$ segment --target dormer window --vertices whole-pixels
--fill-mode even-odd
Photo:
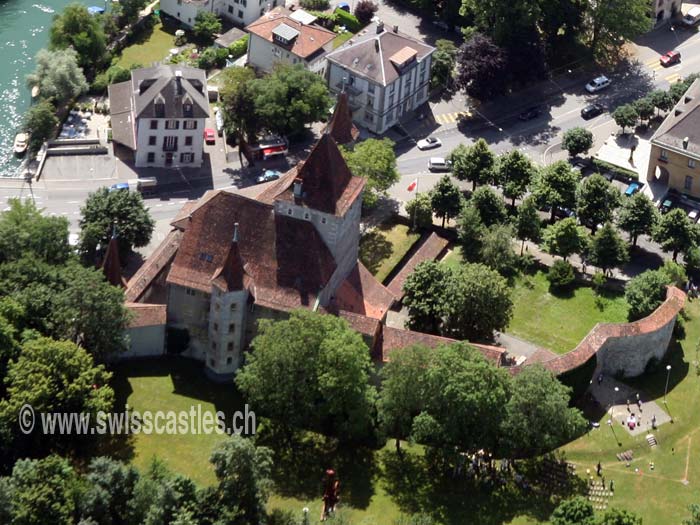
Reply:
[[[159,98],[155,100],[154,105],[155,116],[161,118],[165,117],[165,102],[163,98],[159,96]]]
[[[286,24],[282,23],[280,25],[273,29],[272,34],[274,42],[280,45],[286,46],[291,44],[299,35],[299,31],[292,27]]]
[[[193,115],[193,104],[191,99],[190,98],[186,98],[183,102],[183,116],[186,117],[192,117]]]

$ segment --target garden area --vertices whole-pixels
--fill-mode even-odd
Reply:
[[[128,69],[135,65],[149,66],[153,62],[160,62],[169,56],[169,52],[175,45],[175,32],[177,28],[165,25],[160,20],[150,29],[145,30],[137,39],[134,43],[125,48],[115,65]]]
[[[393,221],[388,221],[366,232],[360,240],[359,253],[359,259],[381,283],[391,274],[394,269],[420,238],[420,234],[410,231],[407,225]]]

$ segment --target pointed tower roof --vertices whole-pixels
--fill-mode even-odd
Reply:
[[[352,115],[349,106],[347,93],[343,90],[338,96],[334,112],[331,119],[326,128],[325,132],[330,134],[338,144],[348,144],[356,141],[359,136],[359,131],[352,121]]]
[[[244,263],[241,256],[238,235],[239,237],[239,224],[235,222],[233,237],[227,254],[223,264],[215,273],[213,279],[213,284],[226,292],[241,291],[244,287],[244,280],[245,274]]]
[[[126,281],[123,277],[121,271],[121,266],[119,256],[119,249],[117,237],[116,226],[115,226],[104,257],[101,268],[108,282],[115,286],[120,286],[126,288]]]

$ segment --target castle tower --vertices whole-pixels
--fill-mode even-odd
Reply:
[[[126,281],[123,277],[121,271],[121,266],[119,256],[119,249],[116,228],[115,226],[102,262],[101,268],[108,282],[114,286],[119,286],[126,289]]]

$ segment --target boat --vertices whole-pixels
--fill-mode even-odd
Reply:
[[[14,143],[14,152],[16,156],[21,156],[25,154],[28,146],[28,135],[25,133],[18,133],[15,138]]]
[[[38,85],[36,85],[32,87],[31,91],[31,95],[32,99],[37,99],[40,93],[40,89]]]

